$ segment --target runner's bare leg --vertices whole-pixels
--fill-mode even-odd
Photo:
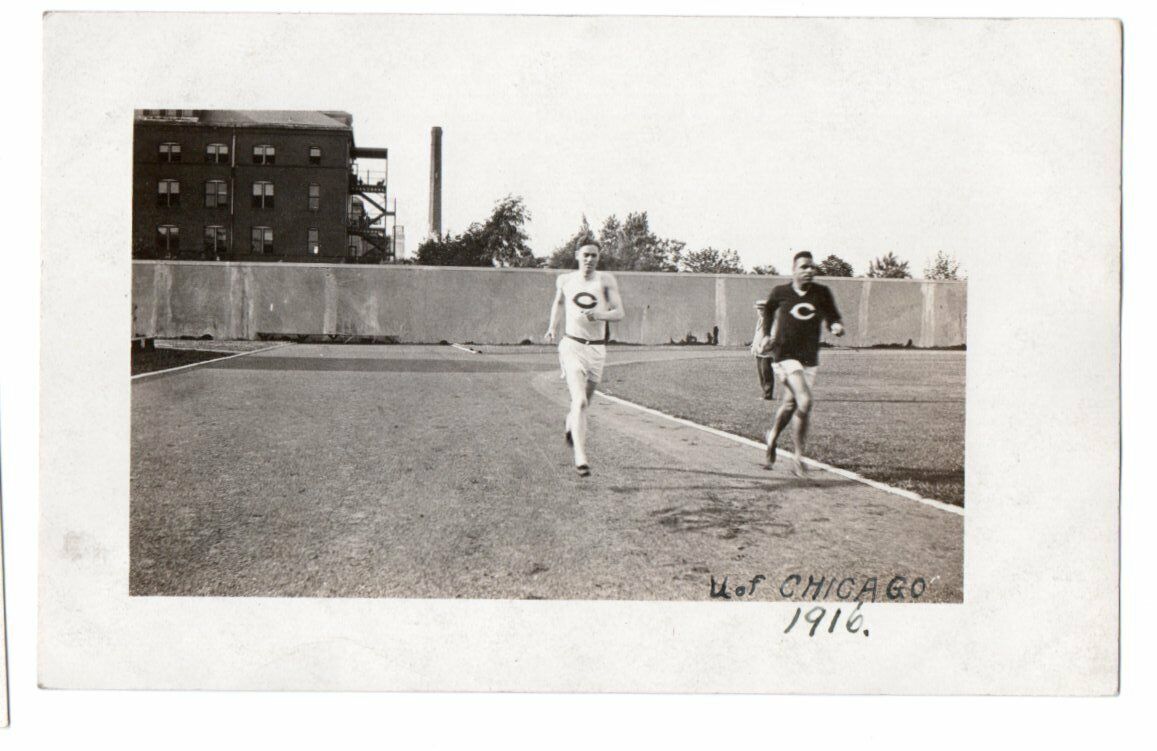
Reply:
[[[796,410],[795,400],[790,389],[784,388],[782,394],[780,404],[775,414],[771,431],[767,436],[767,449],[766,456],[768,469],[774,464],[776,457],[776,444],[780,435],[790,422]]]
[[[580,466],[588,463],[586,452],[586,443],[587,423],[586,416],[591,396],[595,385],[589,382],[581,368],[575,367],[566,370],[566,381],[571,399],[571,407],[566,420],[566,425],[571,434],[573,442],[575,466]]]
[[[807,473],[802,460],[802,456],[805,449],[810,410],[812,405],[812,397],[803,372],[797,371],[787,376],[787,386],[792,392],[796,406],[792,421],[792,435],[795,452],[795,464],[794,471],[797,476],[802,476]]]

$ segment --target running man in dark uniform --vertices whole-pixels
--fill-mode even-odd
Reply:
[[[831,333],[838,337],[844,334],[841,318],[830,289],[813,281],[816,269],[811,252],[804,251],[796,254],[793,260],[793,282],[774,287],[768,299],[762,325],[765,336],[760,348],[764,352],[770,352],[774,360],[772,368],[777,380],[784,386],[782,400],[775,416],[772,428],[767,435],[766,468],[771,469],[776,459],[776,443],[781,432],[791,423],[795,455],[794,473],[802,478],[806,473],[801,457],[804,452],[814,383],[818,366],[818,351],[822,323],[826,321]]]

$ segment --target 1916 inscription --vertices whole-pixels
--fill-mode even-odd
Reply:
[[[809,637],[815,636],[828,612],[827,608],[820,606],[815,606],[803,614],[803,608],[797,608],[784,632],[786,634],[791,632],[798,622],[802,614],[805,622],[812,625],[808,632]],[[869,629],[863,626],[863,617],[859,611],[864,603],[858,601],[854,608],[843,622],[844,630],[849,634],[862,633],[864,637],[869,637]],[[842,609],[836,608],[830,619],[827,631],[830,634],[835,632],[840,624]]]

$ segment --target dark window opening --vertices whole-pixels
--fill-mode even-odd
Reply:
[[[258,181],[253,184],[253,208],[274,208],[274,186],[272,182],[266,181]]]

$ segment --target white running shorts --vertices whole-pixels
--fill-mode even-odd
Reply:
[[[818,370],[818,366],[803,366],[798,360],[792,359],[786,359],[773,363],[772,369],[778,381],[785,383],[789,375],[796,372],[803,372],[805,381],[809,389],[813,388]]]
[[[584,344],[567,337],[563,337],[558,346],[560,364],[564,374],[577,369],[583,374],[588,382],[600,383],[606,358],[606,346],[601,344]]]

